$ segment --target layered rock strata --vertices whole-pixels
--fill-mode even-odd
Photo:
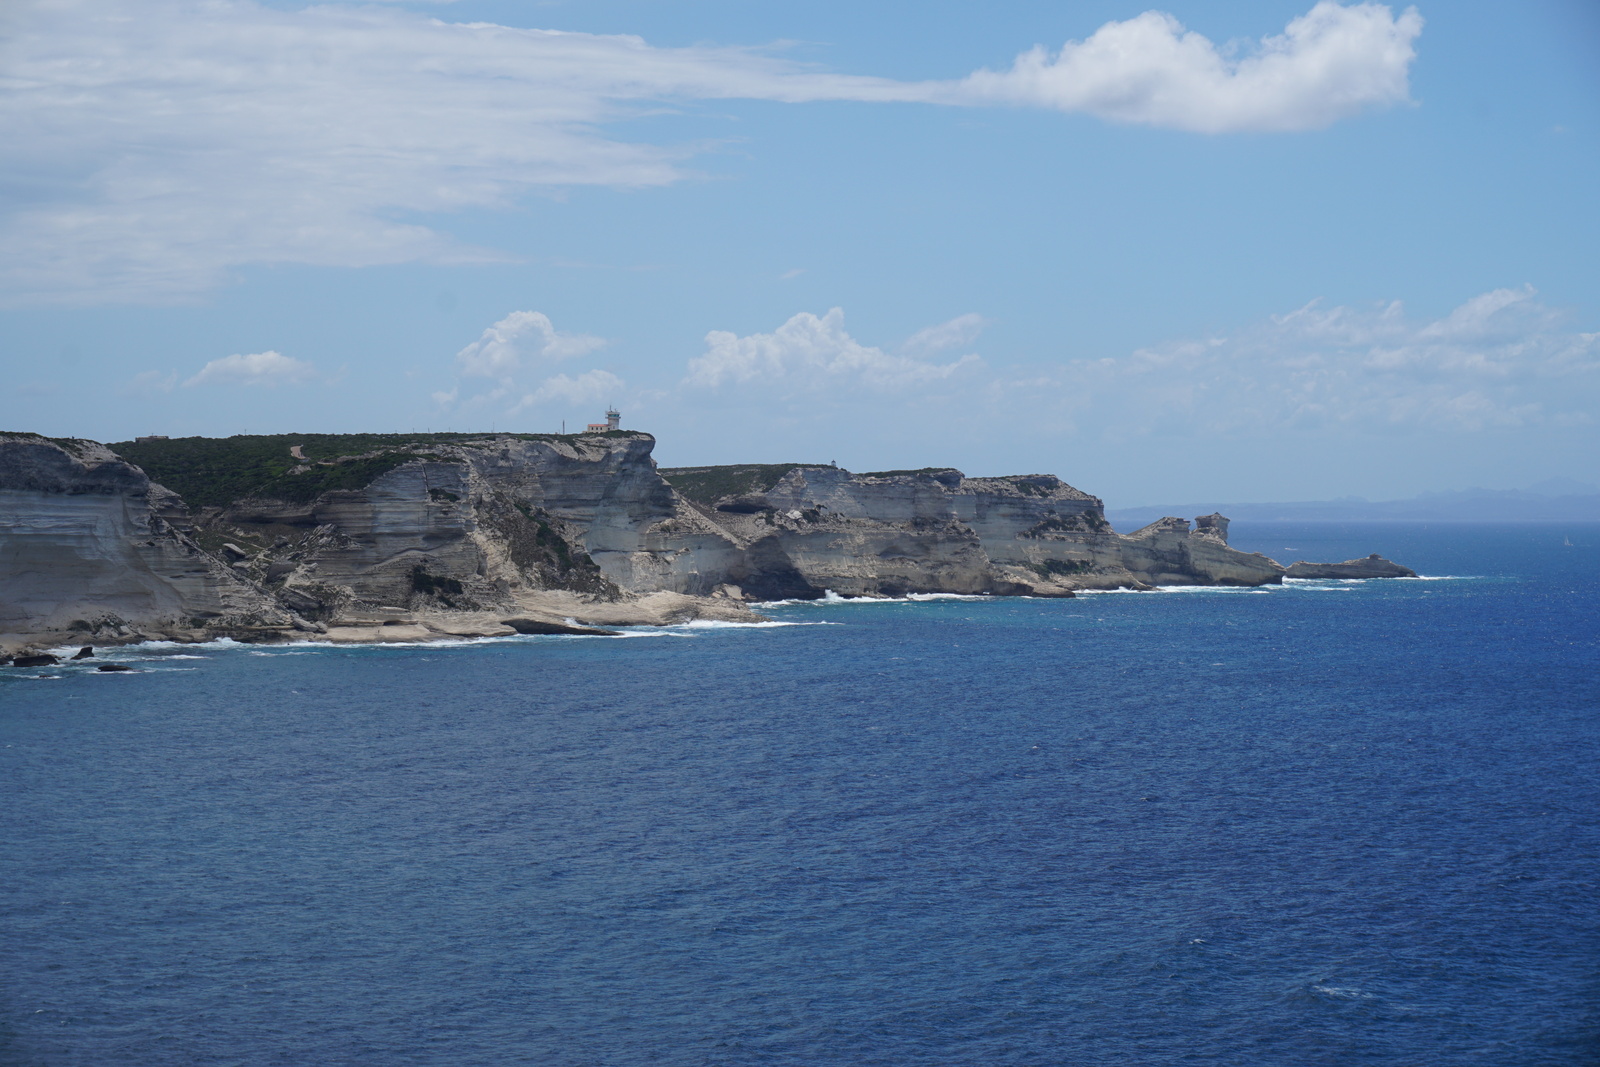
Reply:
[[[1070,596],[1075,590],[1186,584],[1255,585],[1280,581],[1285,570],[1271,559],[1230,549],[1224,517],[1166,518],[1124,537],[1110,529],[1100,500],[1046,474],[974,479],[950,469],[855,474],[834,466],[788,465],[657,470],[649,434],[617,431],[582,435],[444,435],[190,439],[115,446],[18,434],[0,436],[0,636],[11,650],[92,635],[101,643],[157,637],[192,640],[223,634],[254,640],[404,641],[719,618],[754,620],[747,603],[772,599],[946,593]]]
[[[681,490],[689,508],[740,547],[743,557],[719,574],[747,596],[764,599],[820,596],[825,589],[844,595],[890,596],[933,592],[1065,596],[1078,589],[1147,588],[1163,584],[1257,585],[1281,580],[1283,569],[1267,557],[1233,551],[1214,527],[1192,532],[1186,519],[1167,518],[1125,537],[1114,532],[1105,519],[1102,501],[1047,474],[972,479],[953,469],[856,474],[834,467],[794,466],[762,486],[716,495],[729,479],[709,477],[716,468],[669,469],[662,473]]]
[[[237,630],[292,628],[294,619],[274,598],[238,574],[161,516],[179,507],[173,495],[103,445],[85,440],[52,441],[34,435],[0,434],[0,634],[95,633],[126,640],[219,627]]]

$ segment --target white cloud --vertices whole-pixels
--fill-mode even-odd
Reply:
[[[533,391],[525,395],[509,410],[514,413],[555,401],[563,402],[569,405],[611,403],[625,386],[623,380],[605,370],[591,370],[573,377],[563,374],[546,379]]]
[[[1188,31],[1172,16],[1152,10],[1126,21],[1109,23],[1083,42],[1070,42],[1054,55],[1039,47],[1020,55],[1008,71],[977,71],[954,87],[951,98],[958,101],[1028,104],[1086,113],[1113,120],[1208,133],[1305,130],[1323,127],[1368,108],[1406,102],[1409,98],[1408,71],[1424,20],[1412,7],[1397,18],[1388,7],[1368,2],[1345,6],[1330,0],[1320,0],[1309,13],[1291,21],[1282,35],[1266,38],[1241,58],[1231,59],[1204,36]]]
[[[119,392],[125,395],[148,397],[171,392],[177,384],[177,374],[173,372],[164,372],[156,370],[148,370],[140,373],[120,387]]]
[[[257,386],[299,385],[317,375],[312,364],[270,350],[252,354],[235,354],[208,362],[193,376],[182,383],[185,387],[204,385],[234,385]]]
[[[912,335],[902,347],[906,353],[922,355],[971,344],[988,323],[981,315],[970,313],[952,319],[947,322],[925,328]]]
[[[683,179],[690,148],[631,142],[603,133],[604,125],[674,102],[719,99],[898,101],[970,106],[1017,104],[1075,110],[1122,121],[1209,131],[1311,128],[1370,106],[1403,101],[1419,18],[1370,4],[1345,7],[1324,1],[1241,61],[1226,60],[1209,42],[1156,13],[1113,24],[1053,56],[1035,49],[1004,73],[981,71],[963,80],[915,83],[821,72],[758,49],[726,47],[656,48],[637,38],[450,23],[398,8],[317,6],[285,11],[245,0],[16,0],[5,9],[0,61],[7,106],[0,116],[0,143],[6,144],[9,206],[0,217],[0,242],[8,249],[0,283],[10,300],[97,302],[179,300],[220,282],[243,263],[292,263],[350,267],[411,262],[481,262],[508,258],[498,251],[469,247],[405,216],[508,207],[531,190],[579,185],[657,186]]]
[[[795,315],[772,333],[741,336],[724,330],[707,333],[705,354],[690,361],[686,385],[713,389],[729,383],[751,383],[800,390],[831,388],[859,384],[882,390],[902,389],[948,379],[961,369],[983,362],[971,354],[950,363],[938,364],[860,344],[845,331],[843,309],[835,307],[822,317],[808,312]],[[931,329],[946,330],[953,324]]]
[[[1043,404],[1059,418],[1102,425],[1111,436],[1219,434],[1245,436],[1330,427],[1430,432],[1472,432],[1494,427],[1587,423],[1600,405],[1600,334],[1564,330],[1561,315],[1526,288],[1496,290],[1472,298],[1442,318],[1418,324],[1408,319],[1399,301],[1363,309],[1313,303],[1229,336],[1186,340],[1141,349],[1123,358],[1071,362],[1052,372],[1012,381],[996,380],[989,387],[991,402]]]
[[[556,361],[584,355],[605,345],[604,339],[586,334],[563,334],[556,331],[548,317],[540,312],[516,311],[486,329],[479,339],[458,352],[456,359],[461,374],[509,381],[527,366],[539,361]]]
[[[617,397],[626,384],[609,370],[593,369],[571,376],[564,374],[549,376],[554,364],[592,354],[607,343],[594,335],[561,333],[543,312],[516,310],[484,330],[479,339],[460,350],[455,357],[457,383],[449,390],[432,393],[433,399],[442,406],[482,407],[495,404],[511,414],[556,401],[571,404],[607,402]],[[463,394],[462,379],[490,378],[492,386]]]

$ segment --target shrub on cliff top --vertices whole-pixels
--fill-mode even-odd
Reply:
[[[830,466],[823,464],[791,464],[751,464],[684,468],[661,468],[659,472],[684,498],[708,506],[725,497],[770,491],[788,472],[801,468]]]
[[[480,434],[348,435],[290,434],[229,437],[221,439],[196,437],[144,442],[120,442],[109,445],[118,455],[142,468],[154,481],[178,493],[190,507],[223,506],[251,497],[268,497],[305,502],[330,489],[360,489],[382,474],[414,458],[427,458],[432,454],[415,450],[431,445],[485,437]],[[297,476],[289,472],[307,462],[314,466]],[[289,449],[298,446],[306,460],[293,456]]]

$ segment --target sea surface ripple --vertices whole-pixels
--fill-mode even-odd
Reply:
[[[1442,581],[1298,582],[1277,589],[1015,600],[786,604],[768,610],[788,627],[648,629],[662,640],[532,638],[432,647],[123,649],[112,655],[138,671],[107,675],[80,668],[0,673],[0,944],[0,1064],[1079,1065],[1574,1065],[1600,1061],[1600,720],[1600,527],[1255,526],[1234,541],[1280,558],[1345,558],[1377,549]]]

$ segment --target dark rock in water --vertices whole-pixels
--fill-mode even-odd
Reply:
[[[501,621],[516,630],[519,634],[532,635],[576,635],[599,636],[621,636],[619,631],[526,619],[506,619]]]
[[[14,666],[23,668],[55,665],[60,662],[58,657],[48,654],[39,654],[37,655],[19,656],[13,661]]]
[[[134,669],[124,664],[102,664],[97,666],[97,671],[102,672],[129,672]]]
[[[1287,578],[1350,579],[1397,577],[1416,578],[1417,574],[1411,569],[1394,563],[1375,553],[1364,559],[1350,560],[1340,563],[1314,563],[1303,561],[1294,564],[1284,573]]]
[[[94,651],[92,646],[84,646],[70,659],[75,660],[80,660],[94,657]]]

